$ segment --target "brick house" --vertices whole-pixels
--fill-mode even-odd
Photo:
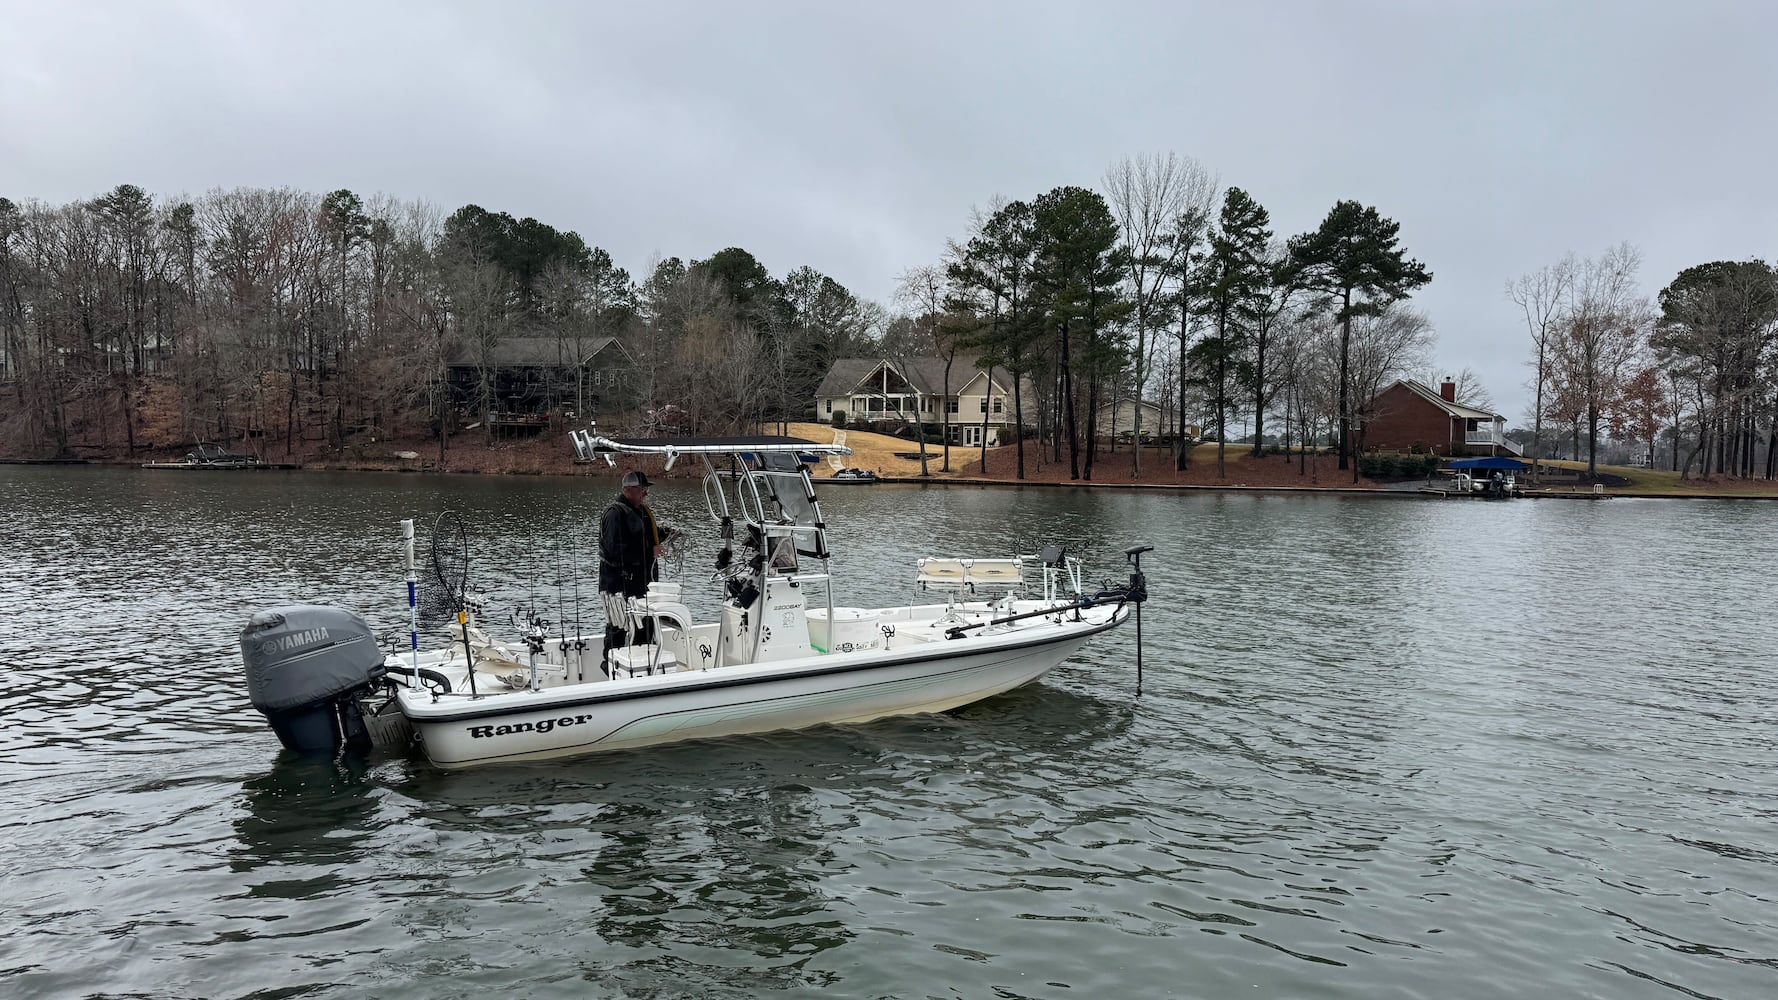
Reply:
[[[1366,449],[1410,451],[1416,444],[1439,455],[1521,455],[1521,447],[1505,438],[1506,417],[1455,402],[1455,383],[1446,379],[1436,391],[1416,381],[1398,380],[1373,398],[1365,409],[1362,443]]]

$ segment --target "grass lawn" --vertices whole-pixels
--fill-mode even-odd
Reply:
[[[1766,480],[1745,480],[1723,477],[1681,479],[1677,472],[1633,467],[1635,466],[1598,465],[1599,473],[1621,477],[1629,481],[1628,486],[1607,486],[1607,493],[1681,497],[1778,497],[1778,482]],[[1570,470],[1586,473],[1586,462],[1541,460],[1539,464],[1547,468]],[[1521,487],[1533,489],[1528,472],[1522,478]]]

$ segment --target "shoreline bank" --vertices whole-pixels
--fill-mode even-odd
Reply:
[[[1439,501],[1477,499],[1430,490],[1426,480],[1393,485],[1368,481],[1356,486],[1261,484],[1214,482],[1202,483],[1067,479],[1037,477],[1018,480],[950,472],[925,476],[881,475],[875,485],[1012,489],[1039,488],[1054,489],[1133,490],[1182,493],[1204,492],[1366,496]],[[269,462],[243,467],[213,467],[117,457],[89,457],[32,459],[0,457],[0,465],[74,466],[151,469],[157,471],[217,474],[263,472],[339,472],[450,476],[552,476],[593,479],[616,478],[623,470],[592,463],[575,462],[566,468],[486,468],[479,462],[465,462],[463,467],[439,468],[431,464],[406,466],[384,461],[349,461]],[[1778,501],[1778,483],[1750,482],[1738,490],[1700,489],[1681,493],[1609,488],[1600,494],[1589,490],[1528,489],[1514,499],[1543,500],[1680,499]],[[676,473],[649,471],[666,480],[694,478]],[[826,477],[816,475],[813,480],[819,486]],[[847,488],[872,488],[848,484]]]

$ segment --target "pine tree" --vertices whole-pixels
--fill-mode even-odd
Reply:
[[[1352,467],[1357,480],[1356,462],[1351,461],[1352,432],[1349,357],[1353,317],[1379,314],[1389,304],[1407,297],[1413,290],[1429,282],[1433,275],[1418,261],[1406,258],[1397,242],[1399,223],[1381,217],[1377,210],[1347,199],[1337,202],[1317,231],[1293,238],[1289,244],[1291,268],[1304,288],[1320,291],[1337,305],[1332,317],[1341,325],[1339,376],[1339,469]]]
[[[1260,299],[1271,278],[1265,251],[1271,238],[1268,212],[1238,187],[1227,190],[1217,229],[1212,235],[1205,265],[1201,270],[1198,296],[1214,327],[1214,336],[1198,341],[1187,354],[1197,373],[1196,378],[1208,391],[1216,412],[1218,477],[1225,477],[1228,411],[1238,366],[1245,353],[1247,335],[1259,319]]]

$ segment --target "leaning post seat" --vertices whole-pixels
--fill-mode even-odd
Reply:
[[[1019,559],[929,558],[918,559],[916,583],[920,590],[977,597],[991,597],[1020,592],[1023,586],[1023,561]]]
[[[680,669],[679,662],[672,652],[652,643],[618,648],[607,652],[613,677],[631,677],[671,673]]]
[[[680,583],[653,582],[644,597],[629,599],[628,606],[632,635],[652,635],[658,643],[663,637],[662,625],[672,625],[683,637],[689,633],[694,622],[691,610],[680,599]],[[671,652],[663,648],[662,655],[671,657]]]

